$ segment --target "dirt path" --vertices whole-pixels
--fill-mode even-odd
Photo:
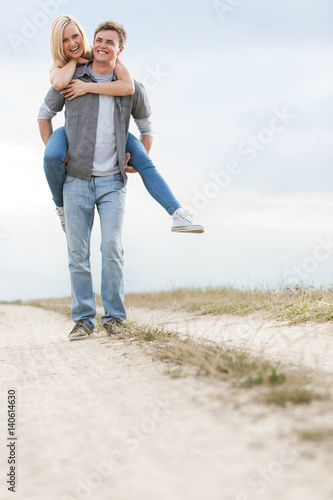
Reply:
[[[173,379],[164,374],[165,366],[158,362],[153,362],[140,346],[111,339],[101,334],[80,342],[68,342],[67,334],[73,323],[62,316],[36,308],[0,304],[0,332],[1,354],[0,369],[1,391],[0,419],[2,432],[0,484],[1,499],[38,500],[72,500],[77,499],[108,500],[276,500],[327,500],[333,497],[332,455],[333,442],[309,443],[298,438],[297,429],[332,426],[332,403],[320,402],[305,407],[275,408],[252,403],[249,391],[237,392],[226,383],[211,384],[203,380],[192,377]],[[15,389],[17,397],[17,481],[15,494],[7,490],[6,475],[9,471],[6,427],[7,419],[6,402],[8,389]],[[136,310],[135,316],[152,314]],[[197,336],[202,334],[197,322]],[[183,324],[185,331],[190,328],[188,324]]]

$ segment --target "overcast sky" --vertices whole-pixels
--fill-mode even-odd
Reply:
[[[194,211],[196,220],[206,226],[203,235],[171,234],[171,219],[146,191],[138,174],[129,178],[123,242],[125,247],[126,291],[149,291],[188,286],[275,286],[283,280],[287,285],[300,281],[318,286],[332,284],[333,270],[332,106],[333,102],[332,51],[333,4],[328,0],[307,1],[265,0],[166,0],[106,2],[94,10],[92,2],[71,0],[44,0],[28,2],[18,1],[4,5],[1,20],[1,137],[2,163],[0,240],[1,268],[0,301],[70,295],[66,244],[42,169],[43,148],[36,119],[38,109],[49,87],[48,70],[50,63],[49,30],[53,18],[61,14],[71,14],[81,22],[91,43],[95,27],[102,21],[112,19],[124,24],[129,35],[122,59],[131,69],[135,78],[146,85],[153,110],[155,137],[151,156],[181,203]],[[101,286],[98,217],[93,235],[92,258],[96,292]],[[62,126],[64,119],[62,113],[54,121],[54,126]]]

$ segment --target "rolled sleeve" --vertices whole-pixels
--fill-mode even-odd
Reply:
[[[41,119],[52,120],[52,119],[56,114],[56,112],[52,112],[45,102],[44,101],[40,108],[38,113],[37,120]]]
[[[51,87],[48,92],[44,100],[44,102],[51,112],[55,113],[55,114],[63,109],[65,102],[65,97],[61,94],[59,90],[57,90],[52,87]]]
[[[135,122],[140,132],[140,135],[148,135],[152,136],[154,135],[154,131],[153,126],[152,119],[153,118],[149,117],[148,118],[138,119],[134,119]]]
[[[135,92],[133,96],[133,100],[132,115],[134,119],[142,119],[149,118],[152,114],[148,97],[145,87],[140,83],[135,81]]]

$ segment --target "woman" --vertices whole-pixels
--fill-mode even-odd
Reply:
[[[115,69],[117,80],[112,82],[98,83],[83,82],[82,80],[72,80],[75,71],[78,64],[85,64],[92,56],[92,51],[82,28],[76,19],[70,16],[59,16],[53,22],[51,28],[51,49],[53,64],[50,70],[50,82],[58,90],[64,89],[61,93],[70,100],[87,93],[91,93],[115,96],[122,96],[134,94],[134,83],[130,73],[118,58]],[[126,148],[126,172],[139,172],[146,188],[151,195],[173,218],[172,232],[183,232],[202,233],[204,230],[202,226],[193,223],[191,214],[181,206],[162,177],[157,171],[153,163],[147,154],[143,145],[136,137],[129,133]],[[44,169],[56,206],[56,212],[59,216],[64,232],[65,230],[62,191],[65,178],[65,169],[67,150],[67,141],[64,126],[54,131],[49,140],[44,141],[46,145],[44,160]],[[137,124],[142,135],[147,124]],[[130,158],[132,166],[127,165]]]

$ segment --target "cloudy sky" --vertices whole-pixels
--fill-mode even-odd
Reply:
[[[13,4],[7,3],[1,15],[1,139],[2,163],[0,239],[1,265],[0,300],[63,296],[70,293],[65,238],[56,215],[42,168],[43,147],[36,120],[37,111],[49,87],[48,70],[50,65],[49,32],[53,17],[67,13],[79,19],[92,43],[93,31],[99,22],[112,18],[124,24],[129,36],[122,59],[131,69],[135,78],[146,85],[153,109],[155,136],[151,156],[181,203],[191,208],[197,221],[205,225],[206,231],[203,235],[171,234],[171,219],[146,191],[138,174],[129,179],[123,242],[125,250],[127,291],[150,291],[188,286],[273,286],[301,281],[318,286],[332,284],[333,272],[332,103],[333,4],[328,0],[278,0],[154,0],[107,2],[95,9],[87,0],[40,0],[28,2],[18,0]],[[100,281],[99,231],[96,223],[92,246],[92,260],[96,291]],[[54,119],[55,127],[63,124],[63,114]]]

